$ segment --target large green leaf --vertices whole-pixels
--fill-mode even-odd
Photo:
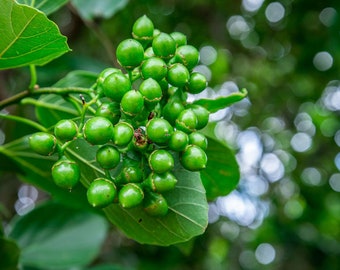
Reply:
[[[212,200],[219,196],[223,196],[226,195],[236,188],[239,181],[240,176],[239,167],[234,154],[228,147],[219,142],[214,139],[208,137],[208,148],[206,151],[208,157],[208,161],[207,168],[201,172],[201,177],[204,187],[205,187],[208,200]]]
[[[25,5],[18,4],[12,0],[1,0],[0,19],[0,69],[16,68],[22,66],[33,64],[38,65],[43,65],[60,56],[70,50],[67,44],[65,36],[61,35],[59,30],[56,24],[47,18],[45,14],[35,9]]]
[[[20,217],[11,225],[12,229],[9,236],[17,241],[22,250],[20,258],[20,264],[27,266],[36,267],[40,269],[69,269],[89,264],[98,254],[106,236],[108,224],[105,218],[91,211],[71,208],[57,203],[48,203],[36,208],[24,216]]]
[[[86,20],[91,20],[95,18],[106,18],[106,19],[111,17],[120,10],[124,8],[128,2],[128,0],[103,0],[99,1],[95,0],[71,0],[71,2],[78,12],[81,17]]]
[[[23,4],[34,7],[34,8],[38,9],[48,15],[54,12],[60,8],[68,2],[68,0],[17,0],[18,3]]]
[[[0,237],[0,269],[5,270],[13,270],[18,269],[18,264],[19,260],[20,250],[15,241],[2,237]]]
[[[166,246],[185,241],[203,233],[206,228],[208,220],[208,207],[206,199],[205,191],[200,179],[200,174],[197,172],[190,172],[184,169],[177,163],[175,168],[174,173],[178,180],[178,182],[174,190],[164,194],[169,206],[170,211],[167,216],[160,218],[150,217],[139,207],[127,210],[122,208],[117,204],[112,205],[104,209],[108,219],[125,233],[129,237],[141,243]],[[71,146],[68,153],[72,159],[76,160],[81,167],[82,173],[82,182],[86,187],[97,177],[103,176],[103,171],[96,166],[95,158],[96,146],[91,146],[83,140],[77,140]]]
[[[242,89],[240,90],[242,91],[233,93],[227,96],[221,96],[214,99],[199,99],[194,101],[193,104],[201,105],[202,106],[212,113],[217,112],[217,111],[225,108],[243,99],[247,96],[247,92],[248,93],[246,89]]]

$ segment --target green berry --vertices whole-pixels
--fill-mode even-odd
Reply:
[[[160,145],[167,143],[170,138],[170,137],[173,132],[173,128],[167,120],[160,118],[153,118],[147,123],[146,128],[146,133],[148,138],[153,142],[157,144],[162,144]]]
[[[179,130],[175,130],[177,131],[174,131],[169,140],[168,145],[171,150],[179,152],[184,150],[189,143],[189,139],[188,135],[184,132]]]
[[[94,145],[99,145],[104,144],[108,142],[112,139],[113,131],[113,126],[111,122],[107,119],[103,117],[97,116],[96,117],[90,118],[85,124],[83,129],[84,137],[88,142]]]
[[[152,47],[155,54],[157,56],[164,59],[169,59],[175,54],[176,50],[176,45],[175,41],[169,34],[161,32],[161,33],[154,37],[152,44]]]
[[[128,183],[123,186],[120,190],[118,195],[118,199],[120,204],[123,208],[131,208],[140,205],[142,202],[144,197],[144,193],[140,186],[138,184],[134,183]]]
[[[116,187],[113,182],[107,179],[103,178],[97,178],[92,182],[88,188],[87,193],[87,198],[89,203],[94,207],[102,208],[107,206],[113,202],[116,196],[117,192]]]
[[[76,138],[78,131],[78,127],[76,123],[72,120],[68,119],[63,119],[65,120],[61,120],[55,125],[54,129],[54,133],[57,139],[58,139],[63,142],[70,141]]]
[[[142,82],[139,88],[139,91],[142,95],[144,99],[146,104],[155,106],[161,99],[162,97],[162,90],[159,84],[155,79],[149,78]]]
[[[113,140],[114,144],[120,147],[122,147],[126,146],[130,143],[132,139],[134,134],[134,130],[132,126],[129,123],[125,122],[118,122],[113,128]]]
[[[72,188],[79,182],[80,176],[80,172],[79,165],[75,162],[66,158],[62,158],[53,165],[52,168],[51,173],[52,171],[52,177],[56,185],[63,188],[67,189],[71,189]]]
[[[167,66],[166,64],[161,58],[157,57],[150,57],[144,61],[141,67],[141,74],[144,79],[151,78],[152,78],[158,81],[162,80],[166,75],[167,73]]]
[[[118,102],[103,102],[97,109],[95,115],[107,118],[113,125],[117,123],[119,120],[121,116],[120,106]]]
[[[207,148],[208,144],[208,140],[207,140],[206,136],[199,132],[193,132],[188,136],[189,138],[189,144],[195,145],[199,147],[203,150],[205,151]]]
[[[123,183],[137,183],[142,181],[143,179],[143,173],[140,167],[138,166],[133,166],[129,165],[131,166],[125,166],[122,170],[120,174],[120,177]]]
[[[197,72],[193,72],[190,77],[189,83],[186,88],[189,93],[196,94],[201,93],[207,86],[207,82],[206,77],[202,74]]]
[[[44,132],[39,132],[35,133],[29,137],[29,144],[32,150],[37,153],[41,155],[47,156],[52,154],[54,153],[56,148],[57,142],[56,138],[52,135],[48,133]]]
[[[148,47],[144,52],[144,59],[148,59],[152,57],[155,57],[155,54],[152,47]]]
[[[96,155],[96,159],[100,166],[105,169],[112,169],[116,167],[119,164],[120,160],[120,153],[114,146],[110,145],[104,145],[97,150]]]
[[[153,39],[154,27],[153,22],[145,15],[143,15],[143,16],[137,19],[133,25],[132,32],[132,36],[144,45],[146,45]]]
[[[151,172],[144,182],[145,185],[152,190],[152,191],[161,193],[172,190],[174,189],[177,182],[176,178],[170,171],[160,174],[153,172]]]
[[[120,69],[114,68],[106,68],[100,73],[97,79],[97,89],[98,93],[103,94],[103,83],[106,78],[111,74],[115,73],[119,73],[122,74],[122,71]]]
[[[187,133],[190,133],[196,130],[197,124],[197,117],[192,109],[186,109],[181,112],[176,120],[176,128]]]
[[[161,174],[169,171],[173,169],[174,167],[174,159],[172,155],[166,150],[162,149],[158,149],[153,151],[150,155],[148,159],[149,167],[155,172]]]
[[[193,46],[189,45],[184,45],[177,48],[175,57],[175,61],[184,65],[189,69],[187,70],[191,70],[198,64],[199,58],[199,53],[197,49]]]
[[[131,90],[124,94],[124,95],[121,101],[120,108],[121,106],[121,111],[126,115],[131,117],[135,116],[141,112],[143,110],[144,106],[144,99],[142,94],[138,91],[134,90]]]
[[[142,45],[137,40],[131,39],[126,39],[119,43],[119,44],[116,50],[116,56],[118,61],[121,66],[127,69],[132,69],[140,65],[144,58],[144,50]]]
[[[172,85],[176,87],[182,87],[186,85],[189,81],[190,77],[190,74],[188,70],[183,64],[179,63],[176,63],[169,67],[167,76],[168,82]]]
[[[195,104],[192,104],[188,105],[189,110],[190,109],[194,112],[197,118],[197,124],[196,129],[198,129],[198,130],[203,128],[207,125],[209,121],[209,117],[210,113],[207,109],[202,106]]]
[[[144,199],[143,204],[143,208],[146,213],[151,216],[158,217],[160,217],[165,216],[168,212],[168,205],[166,200],[163,196],[162,194],[155,193],[151,192],[147,192]]]
[[[125,93],[131,90],[131,83],[128,77],[121,73],[115,73],[111,74],[106,77],[102,85],[104,95],[109,98],[113,100],[113,101],[120,102],[122,98]]]
[[[184,168],[191,171],[198,171],[202,170],[206,168],[207,160],[207,156],[205,152],[199,147],[195,145],[189,145],[184,151],[181,156],[180,161]]]
[[[179,32],[172,32],[170,35],[175,41],[177,47],[179,47],[183,45],[186,45],[187,43],[187,39],[185,35],[183,33]]]
[[[179,115],[185,108],[182,103],[178,100],[174,100],[167,103],[166,104],[163,108],[162,114],[165,119],[168,120],[174,127],[177,118]]]

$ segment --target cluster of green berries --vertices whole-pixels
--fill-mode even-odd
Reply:
[[[207,125],[209,118],[209,111],[202,106],[188,103],[187,98],[188,93],[198,94],[207,87],[207,81],[204,75],[193,70],[199,61],[199,52],[195,47],[187,44],[186,36],[178,31],[168,34],[155,29],[152,21],[145,15],[136,20],[133,26],[131,38],[121,41],[116,50],[116,58],[123,69],[107,68],[99,74],[94,91],[98,101],[95,114],[87,118],[81,128],[72,120],[62,120],[55,125],[54,134],[40,132],[30,136],[30,146],[36,152],[45,155],[51,155],[66,142],[82,137],[91,145],[97,145],[96,162],[105,172],[105,176],[93,180],[88,187],[87,196],[89,203],[95,207],[105,207],[113,203],[118,203],[124,208],[131,208],[142,204],[144,211],[153,216],[165,216],[168,211],[167,202],[163,194],[175,188],[177,180],[173,173],[176,158],[187,171],[202,171],[207,165],[207,139],[199,130]],[[71,189],[80,179],[80,169],[76,163],[62,155],[52,168],[52,177],[58,186]]]

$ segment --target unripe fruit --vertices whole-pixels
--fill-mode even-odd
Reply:
[[[113,100],[113,101],[120,102],[122,98],[125,93],[131,90],[131,83],[128,77],[121,73],[116,72],[109,75],[105,78],[103,83],[102,86],[104,95],[109,98]]]
[[[136,166],[125,166],[122,170],[120,176],[121,179],[123,183],[137,183],[142,181],[143,179],[143,173],[140,167]]]
[[[149,167],[155,172],[159,174],[161,174],[169,171],[173,169],[174,167],[174,159],[172,155],[166,150],[162,149],[157,149],[159,150],[154,150],[150,155],[148,159]]]
[[[186,109],[182,111],[176,120],[176,128],[183,131],[187,133],[190,133],[196,130],[197,122],[197,117],[193,111],[194,110],[188,109]]]
[[[140,186],[138,184],[132,183],[128,183],[123,186],[120,190],[118,195],[118,199],[120,204],[123,208],[131,208],[140,205],[142,202],[144,197],[144,193]]]
[[[199,147],[195,145],[189,145],[184,151],[181,156],[180,161],[184,168],[191,171],[199,171],[206,168],[207,160],[207,156],[205,152]]]
[[[175,130],[177,131],[174,131],[169,140],[168,145],[171,150],[179,152],[184,150],[189,143],[189,139],[188,135],[184,132],[179,130]]]
[[[174,126],[176,121],[176,120],[181,112],[185,109],[184,105],[178,100],[174,100],[166,103],[166,104],[163,108],[162,114],[165,119]]]
[[[159,58],[169,59],[175,54],[176,48],[176,44],[174,40],[169,34],[163,32],[154,37],[152,44],[152,47],[154,52],[156,56],[161,57]]]
[[[66,158],[62,158],[54,164],[51,171],[52,173],[52,177],[56,185],[63,188],[68,189],[70,189],[75,186],[78,182],[80,178],[80,172],[79,165],[75,162]]]
[[[161,100],[162,96],[162,90],[160,86],[156,80],[151,78],[148,78],[142,82],[139,88],[139,91],[142,95],[144,99],[146,104],[153,106],[155,105]]]
[[[169,67],[167,77],[169,83],[174,86],[178,87],[182,87],[186,85],[189,81],[190,77],[190,74],[188,70],[183,64],[179,63],[176,63]]]
[[[53,154],[55,150],[57,142],[55,137],[52,135],[48,133],[44,132],[39,132],[32,134],[29,138],[29,144],[32,150],[37,153],[41,155],[47,156]]]
[[[196,94],[201,93],[207,86],[207,82],[206,77],[202,74],[197,72],[193,72],[190,77],[189,83],[186,88],[189,93]]]
[[[118,122],[113,128],[113,140],[114,144],[120,147],[123,147],[128,145],[132,139],[134,134],[134,130],[132,126],[126,122]]]
[[[120,106],[118,102],[103,102],[97,109],[95,115],[107,118],[113,125],[117,123],[119,120],[121,116]]]
[[[193,132],[188,136],[189,138],[189,144],[195,145],[199,147],[203,150],[205,151],[206,150],[208,145],[208,141],[207,139],[202,133],[198,132]]]
[[[94,145],[99,145],[104,144],[111,140],[113,133],[113,127],[111,122],[107,119],[103,117],[96,116],[96,117],[91,118],[85,123],[83,131],[84,135],[84,138],[90,143]]]
[[[119,43],[119,44],[116,50],[116,56],[118,61],[121,66],[127,69],[132,69],[140,65],[144,58],[144,50],[142,45],[137,40],[131,39],[126,39]]]
[[[197,118],[197,124],[196,129],[198,130],[203,128],[207,125],[209,121],[209,117],[210,113],[207,109],[202,106],[194,104],[189,104],[191,105],[186,106],[194,112]]]
[[[102,168],[107,169],[112,169],[116,167],[119,164],[120,160],[120,153],[114,146],[110,145],[104,145],[97,150],[96,155],[96,160]]]
[[[148,47],[144,52],[144,59],[148,59],[152,57],[155,57],[155,54],[152,47]]]
[[[142,94],[138,91],[134,90],[131,90],[124,94],[124,95],[121,101],[121,110],[124,114],[129,116],[131,117],[135,116],[143,110],[144,104],[144,99]]]
[[[167,143],[170,138],[170,137],[173,132],[173,128],[167,120],[160,118],[153,118],[147,123],[146,128],[146,133],[148,138],[153,142],[157,144],[163,144]]]
[[[153,172],[152,171],[144,182],[145,186],[151,189],[152,191],[161,193],[172,190],[174,189],[177,182],[176,178],[170,171],[160,174]]]
[[[106,78],[111,74],[115,73],[119,73],[122,74],[122,71],[120,69],[114,68],[105,68],[107,69],[102,70],[100,74],[98,75],[97,82],[97,89],[98,93],[103,94],[103,83]]]
[[[193,46],[189,45],[184,45],[177,48],[175,57],[175,61],[184,65],[189,69],[187,70],[191,70],[198,64],[199,58],[199,53],[197,49]]]
[[[153,38],[154,26],[152,21],[145,15],[143,15],[143,16],[137,19],[133,25],[132,32],[132,36],[144,45],[147,45]]]
[[[76,123],[72,120],[68,119],[62,119],[64,120],[61,120],[55,125],[54,129],[54,133],[57,139],[58,139],[63,142],[70,141],[76,138],[78,131],[78,127]]]
[[[143,203],[143,208],[146,213],[151,216],[157,217],[161,217],[166,215],[168,212],[168,205],[166,200],[163,196],[162,194],[148,192],[148,193],[145,194],[145,197]]]
[[[141,74],[144,79],[151,78],[152,78],[158,81],[162,80],[166,75],[167,73],[167,66],[165,62],[160,58],[156,57],[150,57],[143,62],[141,68]]]
[[[186,45],[187,44],[187,40],[185,35],[183,33],[179,32],[172,32],[170,35],[175,41],[177,47],[179,47],[183,45]]]
[[[94,207],[102,208],[107,206],[113,202],[116,196],[117,192],[114,183],[107,179],[103,178],[97,178],[92,182],[88,188],[87,193],[87,198],[89,203]]]

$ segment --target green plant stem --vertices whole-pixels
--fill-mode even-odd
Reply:
[[[31,79],[28,89],[31,94],[35,88],[37,81],[37,76],[36,69],[35,65],[31,65],[29,66],[31,75]]]
[[[81,113],[81,118],[79,126],[79,130],[82,130],[85,123],[85,118],[87,109],[92,108],[90,107],[91,105],[96,103],[98,99],[98,96],[93,97],[89,102],[88,102],[83,105],[83,109]]]
[[[88,94],[90,95],[93,90],[92,89],[77,87],[58,88],[54,87],[47,87],[45,88],[40,88],[32,92],[30,90],[26,90],[19,93],[1,101],[0,102],[0,110],[10,105],[16,104],[20,102],[23,98],[34,96],[38,96],[42,94],[53,94],[62,95],[74,93],[84,94]]]
[[[48,129],[38,123],[26,118],[18,116],[14,116],[14,115],[0,113],[0,117],[1,119],[5,119],[14,121],[18,122],[23,123],[37,129],[38,130],[43,132],[47,132],[48,130]]]

